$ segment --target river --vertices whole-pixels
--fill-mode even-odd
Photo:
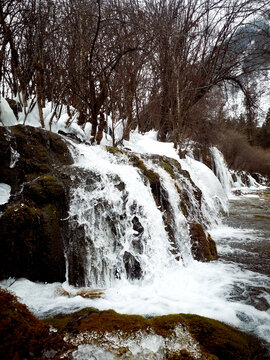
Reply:
[[[230,199],[230,214],[224,218],[223,225],[211,232],[212,236],[216,240],[219,254],[219,260],[225,264],[233,264],[239,275],[239,276],[226,299],[235,302],[239,302],[250,306],[249,309],[254,308],[258,310],[256,315],[249,311],[246,313],[239,313],[238,317],[246,324],[246,328],[253,331],[266,340],[270,338],[270,323],[269,321],[270,309],[270,206],[270,188],[260,190],[247,190],[239,196],[235,196]],[[255,317],[259,314],[261,314],[259,323],[256,325]]]

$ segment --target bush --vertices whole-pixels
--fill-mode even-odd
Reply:
[[[236,170],[242,170],[246,171],[250,173],[259,173],[265,176],[270,177],[270,150],[265,150],[259,147],[251,146],[245,136],[234,130],[226,130],[219,138],[217,146],[222,152],[230,168]]]

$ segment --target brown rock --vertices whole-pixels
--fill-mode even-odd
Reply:
[[[190,231],[191,248],[192,254],[195,260],[202,261],[202,262],[216,260],[218,257],[216,246],[215,242],[214,241],[208,233],[207,235],[202,225],[198,223],[190,223],[189,226],[190,226],[189,233]]]

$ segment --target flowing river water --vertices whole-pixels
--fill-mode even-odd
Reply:
[[[228,298],[234,302],[239,302],[248,305],[247,312],[239,313],[238,316],[243,322],[247,324],[246,328],[251,330],[250,324],[253,323],[253,331],[270,343],[270,324],[269,320],[270,310],[270,188],[260,190],[248,190],[239,196],[231,197],[230,204],[230,212],[223,222],[223,226],[218,228],[212,232],[212,236],[216,240],[219,254],[219,261],[236,266],[238,273],[240,269],[239,281],[236,281],[230,292]],[[254,325],[254,314],[250,311],[251,307],[257,310],[257,315],[261,313],[261,324]]]

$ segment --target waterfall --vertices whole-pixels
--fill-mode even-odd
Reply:
[[[196,185],[185,168],[195,169],[195,165],[190,166],[187,162],[182,162],[159,155],[141,155],[119,150],[113,153],[100,146],[90,146],[79,144],[73,154],[75,162],[71,170],[72,187],[69,213],[71,226],[71,240],[67,247],[69,281],[76,286],[109,287],[116,279],[123,279],[134,280],[152,278],[162,274],[165,267],[183,266],[193,260],[189,234],[189,221],[195,221],[206,226],[216,217],[222,205],[216,201],[218,197],[203,193]],[[213,185],[213,178],[220,185],[212,172],[207,167]],[[193,160],[200,167],[205,165]],[[210,204],[210,197],[216,200]],[[218,189],[221,194],[223,189]]]
[[[212,158],[213,164],[214,172],[221,183],[225,191],[228,196],[232,193],[231,192],[233,185],[233,181],[231,173],[226,163],[222,153],[215,147],[211,147],[210,150]]]
[[[168,235],[165,230],[161,212],[157,207],[149,185],[136,168],[131,166],[127,163],[119,163],[117,158],[102,148],[80,145],[78,148],[80,152],[76,158],[75,169],[81,178],[78,187],[73,189],[70,210],[71,220],[74,226],[83,228],[85,239],[86,252],[85,273],[85,284],[89,286],[107,286],[113,279],[125,276],[132,279],[156,272],[156,259],[159,259],[160,267],[168,265],[175,260],[170,250]],[[86,170],[82,174],[81,170]]]

